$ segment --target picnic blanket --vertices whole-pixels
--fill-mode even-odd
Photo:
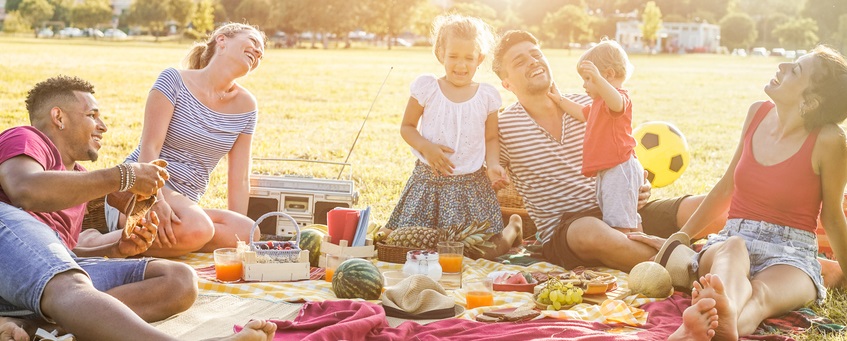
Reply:
[[[598,332],[621,336],[628,335],[625,339],[632,339],[633,332],[650,340],[653,336],[668,335],[681,324],[681,311],[690,304],[690,296],[678,292],[666,300],[649,299],[639,295],[631,295],[618,300],[609,300],[598,305],[580,304],[569,310],[561,311],[543,311],[536,321],[542,321],[545,326],[551,325],[585,331],[583,335],[602,336]],[[216,297],[233,295],[247,302],[264,302],[256,305],[279,304],[283,302],[305,302],[313,304],[325,302],[348,302],[369,303],[361,301],[337,300],[331,288],[331,283],[323,280],[314,280],[316,273],[312,272],[312,280],[293,282],[245,282],[226,284],[215,281],[209,267],[213,264],[212,254],[198,254],[184,256],[176,260],[187,264],[199,270],[200,275],[199,286],[202,297]],[[793,312],[785,316],[767,320],[761,325],[757,334],[772,333],[776,330],[783,331],[801,331],[812,326],[827,331],[839,331],[845,328],[815,314],[811,310],[805,309]],[[465,258],[464,279],[482,278],[492,271],[531,271],[548,272],[565,270],[560,267],[544,262],[536,262],[527,266],[510,265],[484,260],[472,260]],[[532,304],[532,295],[528,293],[497,291],[494,296],[494,306],[466,310],[459,318],[448,321],[472,328],[477,322],[471,320],[485,311]],[[601,271],[613,274],[618,280],[619,290],[627,290],[626,273],[611,269],[600,268]],[[375,265],[382,271],[401,270],[403,265],[376,261]],[[454,298],[457,304],[465,305],[465,299],[461,290],[447,290],[448,294]],[[494,330],[501,339],[520,329],[516,327],[500,329],[498,322],[498,329]],[[771,335],[758,335],[748,339],[785,340],[790,338]],[[231,319],[223,327],[229,328],[233,325],[246,323],[249,319],[242,321]],[[279,318],[275,315],[265,316],[258,314],[254,318]],[[429,330],[425,328],[412,330],[423,333]],[[360,307],[347,306],[351,309],[366,309]],[[394,328],[396,323],[389,323],[387,327]],[[295,318],[289,314],[288,319]]]

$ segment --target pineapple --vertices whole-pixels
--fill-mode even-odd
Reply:
[[[477,258],[481,257],[485,250],[494,247],[494,243],[488,240],[495,234],[485,232],[491,224],[487,223],[473,223],[467,226],[454,225],[444,229],[433,228],[416,226],[399,228],[390,233],[385,239],[384,244],[419,249],[436,249],[438,241],[458,241],[464,243],[464,254],[469,257],[473,258]]]

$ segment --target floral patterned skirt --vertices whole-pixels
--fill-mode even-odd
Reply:
[[[488,232],[499,233],[504,227],[499,202],[483,167],[474,173],[452,176],[437,175],[431,167],[418,160],[412,174],[409,179],[394,210],[385,227],[391,229],[409,226],[417,226],[441,228],[446,228],[453,225],[465,226],[474,223],[490,222],[490,227]]]

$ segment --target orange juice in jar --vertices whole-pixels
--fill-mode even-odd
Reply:
[[[333,275],[334,273],[334,269],[330,268],[326,268],[325,271],[325,281],[330,282],[332,282]]]
[[[471,309],[484,306],[493,306],[493,293],[484,291],[469,291],[466,295],[466,301],[467,309]]]
[[[216,275],[216,279],[225,282],[235,282],[241,279],[243,274],[243,267],[242,263],[233,263],[229,264],[215,264]]]

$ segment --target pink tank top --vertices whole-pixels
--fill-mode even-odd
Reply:
[[[820,211],[822,200],[820,176],[815,174],[812,167],[811,156],[820,128],[816,129],[810,133],[797,153],[782,162],[769,166],[764,166],[755,160],[752,148],[752,137],[761,122],[774,105],[772,102],[765,102],[757,111],[743,139],[744,143],[742,153],[734,174],[734,191],[729,212],[729,219],[737,218],[768,222],[814,232],[817,226],[816,220]]]

